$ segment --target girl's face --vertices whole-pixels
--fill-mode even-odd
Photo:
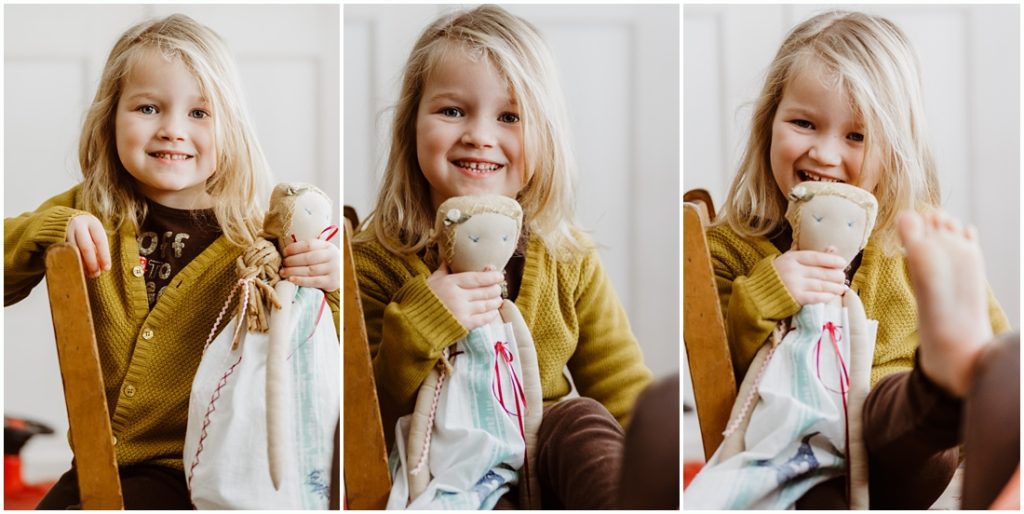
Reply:
[[[486,58],[473,59],[464,51],[453,51],[441,61],[427,78],[417,112],[416,127],[416,149],[419,166],[430,186],[434,209],[450,197],[467,195],[498,194],[514,198],[524,185],[523,138],[518,107],[507,82]]]
[[[803,181],[836,181],[852,184],[873,193],[879,178],[878,158],[865,155],[865,129],[861,119],[854,110],[847,93],[835,84],[820,66],[812,65],[799,72],[784,86],[782,98],[773,119],[770,158],[774,178],[783,195],[788,194],[793,187]]]
[[[166,59],[156,52],[152,52],[139,60],[125,79],[115,118],[116,146],[121,163],[134,179],[140,191],[151,200],[168,207],[184,209],[208,208],[213,206],[212,198],[206,193],[205,184],[216,167],[216,151],[213,121],[209,104],[202,95],[198,81],[180,59]]]

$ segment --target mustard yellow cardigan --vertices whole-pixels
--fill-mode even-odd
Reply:
[[[186,429],[190,389],[207,337],[236,279],[235,261],[243,249],[230,244],[222,235],[176,275],[152,310],[148,306],[146,286],[141,272],[136,230],[126,223],[118,232],[108,229],[112,267],[98,278],[86,280],[93,314],[108,407],[111,416],[117,462],[121,467],[144,462],[182,470],[183,441]],[[4,220],[5,307],[25,298],[44,275],[44,253],[51,244],[65,241],[68,221],[81,212],[78,186],[45,202],[35,211]],[[340,294],[335,292],[327,295],[337,328]]]
[[[580,395],[600,401],[623,425],[627,423],[636,397],[651,380],[651,372],[643,363],[641,351],[631,330],[628,318],[596,253],[570,261],[557,261],[537,238],[530,237],[520,290],[516,302],[535,341],[545,404],[554,401],[570,392],[570,384],[562,369],[567,365]],[[356,243],[353,250],[385,432],[389,441],[393,440],[395,423],[399,417],[412,412],[419,386],[440,357],[442,350],[466,336],[468,332],[427,285],[426,279],[438,265],[434,256],[428,257],[429,264],[415,254],[395,256],[376,241]]]
[[[715,225],[708,230],[707,237],[737,380],[741,380],[758,349],[766,342],[777,322],[798,313],[800,306],[788,292],[771,262],[782,253],[765,237],[744,239],[726,225]],[[872,386],[884,376],[913,368],[913,356],[918,344],[916,303],[905,258],[899,255],[885,255],[872,238],[863,252],[862,260],[849,286],[861,297],[868,318],[879,322],[871,378]],[[993,330],[997,334],[1010,329],[1005,313],[989,291],[989,315]]]

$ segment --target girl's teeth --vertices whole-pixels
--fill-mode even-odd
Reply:
[[[154,153],[153,156],[161,159],[178,160],[184,160],[189,158],[190,156],[183,154],[172,154],[158,153]]]
[[[473,170],[488,171],[494,171],[500,168],[500,165],[491,163],[467,162],[458,161],[456,164],[461,167]]]
[[[810,174],[806,172],[801,171],[800,173],[805,180],[824,182],[831,183],[840,183],[841,181],[837,179],[823,177],[815,175]]]

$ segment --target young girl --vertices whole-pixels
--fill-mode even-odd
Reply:
[[[440,18],[422,33],[407,61],[392,130],[392,142],[383,185],[373,213],[356,240],[354,252],[385,430],[391,442],[396,419],[412,411],[417,390],[431,368],[438,363],[442,350],[467,335],[469,331],[498,318],[503,280],[507,279],[509,298],[516,302],[535,338],[545,404],[544,417],[538,439],[538,474],[547,504],[572,508],[613,507],[623,444],[622,426],[628,422],[635,398],[651,379],[623,309],[593,247],[576,226],[573,217],[574,164],[569,147],[564,103],[548,48],[532,25],[497,7],[485,6]],[[517,198],[524,210],[524,233],[516,254],[504,271],[451,274],[427,243],[438,206],[452,196],[489,193]],[[567,366],[581,398],[554,403],[572,390],[562,370]]]
[[[78,157],[84,178],[80,185],[45,202],[36,211],[4,220],[5,306],[23,299],[44,275],[43,256],[49,245],[67,240],[81,251],[88,287],[126,508],[192,508],[181,464],[190,388],[207,337],[223,302],[237,280],[236,259],[261,230],[270,174],[243,107],[235,67],[226,46],[215,33],[186,16],[174,15],[135,25],[126,31],[111,50],[82,130]],[[282,276],[298,284],[336,291],[327,297],[337,313],[339,280],[337,248],[318,241],[287,246]],[[40,503],[39,508],[60,510],[79,503],[76,473],[73,465]]]
[[[917,316],[904,257],[900,255],[895,229],[897,213],[907,209],[927,212],[936,209],[940,198],[935,167],[926,141],[917,60],[905,34],[887,19],[859,13],[831,12],[810,18],[790,32],[769,68],[764,87],[756,103],[747,147],[717,224],[707,234],[736,373],[741,380],[758,348],[767,341],[777,322],[797,313],[803,305],[826,302],[850,288],[860,295],[868,318],[879,322],[872,374],[872,390],[864,407],[865,441],[869,451],[871,507],[876,508],[927,508],[944,489],[957,466],[957,398],[964,395],[962,380],[927,359],[937,357],[924,354],[917,360]],[[796,184],[807,180],[849,182],[873,193],[880,203],[876,228],[866,248],[849,263],[834,255],[792,248],[792,232],[784,217],[787,195]],[[994,332],[1008,330],[1008,321],[990,293],[988,313]],[[841,502],[841,479],[813,489],[804,499],[829,497],[821,492],[834,487]]]

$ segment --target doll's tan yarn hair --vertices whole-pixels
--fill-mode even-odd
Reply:
[[[801,207],[816,196],[833,196],[846,199],[861,207],[865,212],[866,217],[865,230],[859,243],[860,249],[866,246],[877,218],[878,210],[878,201],[870,192],[855,186],[843,183],[815,182],[806,181],[801,183],[793,188],[788,195],[789,201],[785,216],[792,228],[792,241],[800,241],[800,229],[799,216]]]
[[[459,225],[478,214],[487,213],[493,213],[503,215],[516,221],[521,230],[523,218],[523,209],[515,199],[499,195],[481,195],[479,196],[462,196],[450,198],[441,204],[436,213],[435,227],[432,234],[434,242],[438,245],[441,259],[445,262],[451,262],[455,236]]]

